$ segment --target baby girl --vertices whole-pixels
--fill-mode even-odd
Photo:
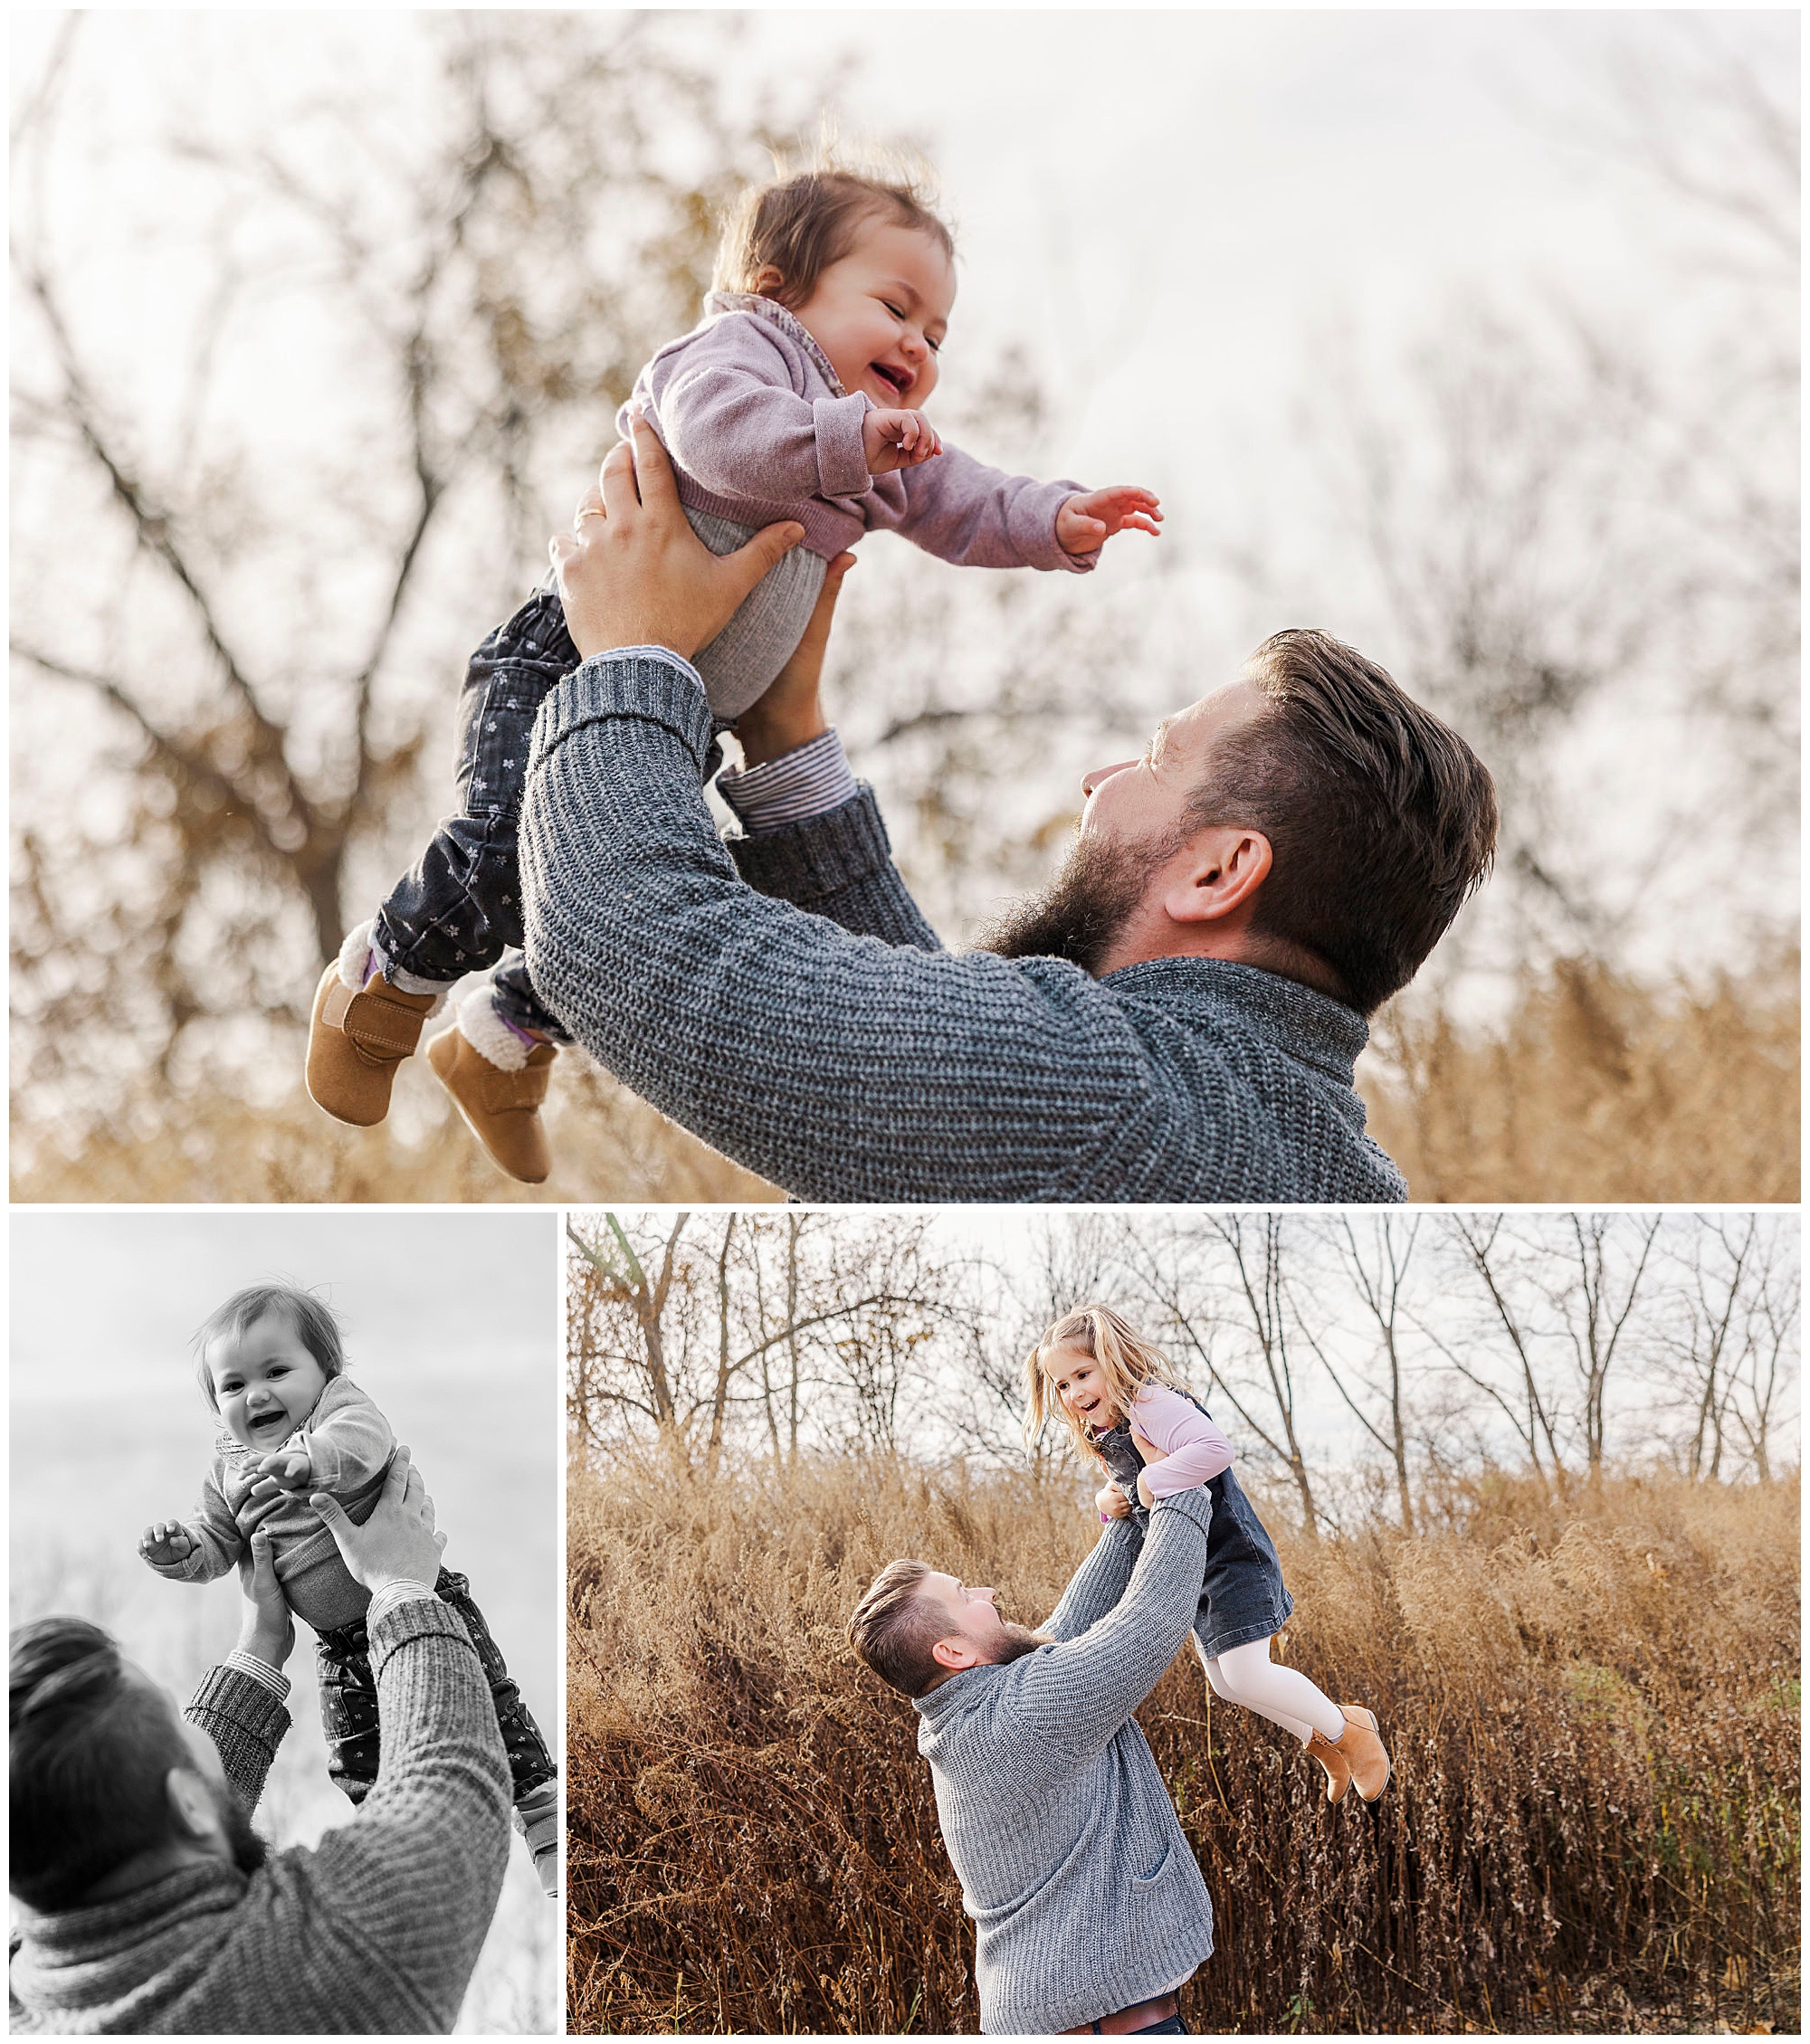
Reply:
[[[396,1443],[375,1402],[347,1378],[339,1329],[331,1313],[312,1293],[275,1283],[236,1293],[212,1315],[196,1337],[198,1381],[221,1425],[195,1515],[189,1522],[166,1520],[146,1529],[138,1551],[156,1572],[171,1579],[205,1583],[230,1572],[250,1553],[236,1516],[261,1479],[274,1478],[281,1499],[261,1523],[270,1538],[273,1565],[290,1609],[316,1632],[322,1715],[329,1749],[329,1776],[356,1805],[376,1782],[379,1757],[377,1703],[364,1625],[369,1593],[352,1577],[330,1533],[307,1500],[315,1493],[333,1497],[355,1525],[367,1523],[381,1494]],[[461,1575],[442,1568],[434,1592],[460,1617],[485,1669],[511,1766],[516,1818],[548,1894],[557,1893],[557,1770]]]
[[[833,561],[871,529],[891,529],[957,565],[1089,571],[1114,533],[1158,530],[1157,499],[1132,485],[1098,490],[1005,474],[945,443],[927,414],[956,291],[951,233],[911,185],[832,168],[796,175],[749,191],[727,226],[701,323],[660,350],[637,376],[633,400],[667,447],[690,525],[713,553],[732,553],[769,523],[795,520],[805,536],[767,575],[694,663],[719,726],[729,726],[765,692],[797,646]],[[453,983],[524,941],[515,833],[534,718],[548,691],[579,662],[551,586],[538,592],[473,655],[461,702],[458,784],[462,803],[374,917],[352,929],[316,993],[306,1071],[311,1098],[338,1120],[367,1127],[386,1116],[395,1071]],[[428,1060],[494,1161],[523,1183],[545,1179],[551,1160],[538,1117],[557,1043],[570,1040],[515,957],[459,1003],[455,1026],[431,1041]]]

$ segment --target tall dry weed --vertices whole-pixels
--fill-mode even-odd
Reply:
[[[1434,1202],[1794,1202],[1798,1196],[1798,1011],[1796,955],[1709,992],[1651,990],[1577,962],[1526,984],[1515,1010],[1496,1033],[1467,1033],[1442,1012],[1390,1013],[1359,1075],[1374,1132],[1405,1170],[1415,1198]],[[557,1169],[545,1187],[519,1188],[490,1165],[426,1071],[405,1069],[392,1120],[375,1131],[340,1128],[296,1089],[272,1107],[149,1080],[104,1121],[63,1133],[16,1113],[12,1195],[16,1201],[386,1202],[505,1200],[746,1202],[776,1199],[776,1190],[717,1155],[578,1056],[559,1061],[548,1112]]]
[[[1277,1727],[1211,1698],[1190,1656],[1179,1659],[1139,1713],[1214,1897],[1217,1950],[1183,1995],[1196,2029],[1398,2030],[1796,2027],[1798,1884],[1797,1484],[1729,1491],[1625,1478],[1567,1499],[1507,1478],[1447,1488],[1434,1529],[1411,1540],[1386,1527],[1319,1544],[1278,1535],[1299,1611],[1277,1650],[1337,1696],[1378,1710],[1397,1770],[1377,1806],[1325,1804],[1319,1773]],[[851,1662],[842,1628],[862,1586],[900,1553],[998,1587],[1009,1614],[1035,1622],[1050,1610],[1094,1535],[1073,1494],[1023,1478],[843,1461],[706,1476],[653,1459],[598,1478],[574,1469],[569,1495],[569,2022],[580,2031],[948,2032],[976,2030],[971,1934],[942,1845],[912,1709]]]
[[[376,1129],[354,1129],[336,1123],[298,1089],[272,1106],[260,1107],[229,1096],[145,1091],[103,1125],[66,1142],[53,1131],[14,1125],[12,1195],[14,1201],[253,1203],[581,1202],[603,1199],[689,1203],[744,1203],[776,1200],[776,1189],[706,1146],[582,1058],[568,1058],[557,1070],[546,1116],[556,1169],[542,1186],[519,1185],[492,1165],[429,1073],[407,1070],[397,1083],[401,1109]]]
[[[1386,1017],[1360,1081],[1374,1134],[1405,1171],[1414,1199],[1439,1203],[1795,1203],[1799,1197],[1800,1006],[1795,951],[1741,980],[1724,979],[1707,991],[1683,986],[1658,990],[1620,978],[1591,961],[1563,961],[1544,977],[1529,979],[1505,1027],[1497,1033],[1465,1032],[1441,1009],[1420,1016],[1406,1005]]]

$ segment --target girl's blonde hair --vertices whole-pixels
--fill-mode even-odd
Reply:
[[[954,235],[936,210],[934,177],[922,159],[903,152],[862,151],[853,159],[843,157],[828,128],[810,162],[801,167],[775,153],[776,177],[746,190],[725,223],[716,260],[712,288],[725,292],[760,293],[794,310],[809,298],[824,271],[850,253],[862,221],[877,216],[927,234],[954,260]],[[770,268],[780,280],[763,290],[757,280]]]
[[[1025,1364],[1027,1405],[1024,1431],[1027,1445],[1034,1447],[1051,1417],[1061,1420],[1080,1451],[1104,1464],[1089,1431],[1055,1396],[1041,1359],[1049,1349],[1071,1349],[1084,1354],[1098,1365],[1110,1395],[1122,1411],[1128,1410],[1142,1386],[1156,1382],[1181,1390],[1162,1352],[1133,1329],[1113,1307],[1098,1304],[1077,1307],[1052,1323],[1028,1355]]]

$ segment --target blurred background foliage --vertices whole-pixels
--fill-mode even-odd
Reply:
[[[741,15],[438,14],[259,24],[222,17],[47,16],[14,70],[14,1186],[25,1199],[526,1197],[481,1163],[426,1074],[405,1073],[392,1122],[375,1133],[329,1126],[298,1087],[300,1032],[319,965],[405,865],[446,800],[451,707],[466,651],[531,583],[644,357],[695,318],[721,204],[785,142],[876,86],[865,37],[812,39],[808,62],[784,61]],[[1075,775],[1223,677],[1271,629],[1314,621],[1364,646],[1470,737],[1500,778],[1507,817],[1500,873],[1378,1031],[1361,1083],[1420,1197],[1791,1199],[1796,1197],[1796,109],[1765,30],[1636,14],[1544,60],[1565,85],[1517,110],[1537,144],[1642,197],[1621,260],[1638,285],[1584,297],[1534,271],[1415,278],[1415,223],[1400,229],[1416,317],[1396,327],[1310,295],[1294,404],[1245,403],[1234,377],[1196,379],[1165,454],[1172,518],[1162,542],[1090,579],[957,575],[901,546],[866,548],[832,652],[831,702],[857,764],[878,785],[908,878],[952,942],[1052,865],[1076,813]],[[1057,473],[1157,303],[1158,277],[1139,271],[1080,372],[1039,316],[990,318],[938,397],[938,420],[986,459]],[[570,1058],[555,1083],[559,1174],[534,1197],[764,1197],[764,1189]],[[952,195],[969,221],[1003,207],[1034,96],[1002,105],[996,185]],[[138,62],[169,82],[155,117],[112,120]],[[1160,194],[1123,186],[1125,246],[1161,229]],[[1210,17],[1168,24],[1177,64],[1216,61]],[[1112,253],[1077,225],[1057,299]],[[941,136],[913,106],[909,137],[935,159]],[[1212,362],[1212,335],[1167,335]]]

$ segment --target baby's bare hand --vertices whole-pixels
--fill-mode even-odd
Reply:
[[[1129,1516],[1130,1509],[1129,1502],[1117,1486],[1109,1484],[1101,1488],[1096,1495],[1095,1502],[1098,1511],[1105,1517],[1114,1519]]]
[[[1055,530],[1059,546],[1073,556],[1095,551],[1110,537],[1122,530],[1137,529],[1157,536],[1163,517],[1156,494],[1137,486],[1112,486],[1067,499],[1057,514]]]
[[[279,1450],[264,1457],[258,1466],[259,1476],[272,1478],[285,1489],[295,1490],[310,1488],[311,1481],[311,1460],[305,1450]]]
[[[152,1565],[169,1565],[182,1561],[195,1549],[195,1545],[179,1522],[159,1522],[146,1529],[138,1544],[138,1553]]]
[[[867,411],[862,422],[864,456],[870,475],[877,475],[920,464],[942,452],[941,441],[921,410],[876,408]]]

